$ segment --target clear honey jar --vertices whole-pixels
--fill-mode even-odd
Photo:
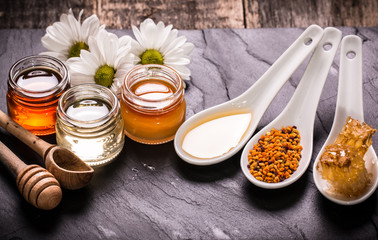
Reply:
[[[125,134],[130,138],[138,142],[146,144],[161,144],[173,140],[176,132],[185,119],[186,111],[186,103],[185,103],[183,82],[181,76],[173,69],[163,65],[149,64],[147,65],[140,65],[133,68],[127,75],[124,81],[121,99],[121,110],[125,127]]]
[[[58,102],[56,130],[56,140],[58,145],[66,148],[74,153],[89,165],[94,167],[105,165],[115,159],[122,150],[124,143],[125,136],[123,130],[124,125],[120,111],[120,107],[119,100],[112,91],[105,87],[95,84],[83,84],[72,87],[62,95]]]

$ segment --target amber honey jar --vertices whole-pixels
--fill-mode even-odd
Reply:
[[[19,60],[12,66],[9,72],[7,99],[8,115],[16,122],[31,132],[36,135],[46,135],[55,133],[56,111],[58,100],[62,93],[69,88],[69,75],[66,66],[59,60],[53,57],[40,55],[38,56],[29,56]]]
[[[130,71],[125,78],[123,86],[121,101],[121,111],[125,127],[125,134],[132,139],[138,142],[146,144],[161,144],[173,140],[176,132],[185,119],[186,109],[186,105],[184,97],[184,93],[183,82],[180,75],[176,71],[169,67],[162,65],[149,64],[137,66]]]

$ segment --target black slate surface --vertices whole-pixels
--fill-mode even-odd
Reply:
[[[315,120],[313,159],[308,170],[297,182],[286,188],[277,190],[265,190],[254,186],[245,178],[240,169],[240,153],[225,162],[213,166],[203,167],[193,166],[184,162],[176,155],[172,143],[155,146],[142,145],[127,138],[123,151],[112,164],[97,170],[89,187],[75,191],[64,190],[62,203],[53,211],[44,211],[33,208],[23,200],[15,185],[15,178],[8,171],[4,165],[0,163],[0,239],[376,239],[378,235],[378,191],[362,204],[348,207],[337,205],[324,198],[317,190],[312,177],[312,164],[327,136],[333,121],[337,92],[339,57],[337,53],[322,93]],[[179,31],[196,45],[190,66],[193,76],[186,89],[187,118],[202,110],[236,97],[252,85],[303,31],[303,29],[210,29],[212,30]],[[365,122],[378,128],[378,28],[341,28],[343,35],[356,34],[363,39],[363,78]],[[0,30],[0,110],[6,111],[7,74],[12,63],[25,56],[39,53],[44,50],[40,42],[45,30]],[[280,91],[262,118],[256,132],[271,121],[279,114],[291,97],[303,73],[306,65],[302,65]],[[0,139],[27,163],[42,163],[40,158],[16,139],[1,129]],[[133,33],[125,30],[113,31],[119,36]],[[378,151],[378,138],[377,133],[373,140],[373,147]],[[45,138],[48,142],[55,143],[53,135]]]

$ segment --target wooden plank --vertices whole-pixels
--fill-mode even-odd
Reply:
[[[92,14],[93,10],[92,0],[77,1],[73,0],[60,1],[44,0],[0,0],[0,28],[44,28],[59,20],[60,15],[63,13],[68,13],[68,9],[72,7],[76,17],[81,9],[85,9],[84,17]]]
[[[341,0],[337,1],[319,0],[292,0],[288,1],[276,0],[244,0],[246,20],[246,28],[295,27],[306,27],[312,24],[317,24],[321,26],[378,26],[378,0]]]
[[[102,23],[105,23],[108,28],[129,29],[131,25],[137,25],[146,18],[150,17],[156,21],[162,21],[167,24],[173,24],[175,28],[184,29],[226,28],[297,27],[306,27],[311,24],[317,24],[323,26],[378,26],[378,0],[292,0],[288,1],[276,0],[147,0],[67,0],[63,1],[41,0],[0,0],[0,28],[44,28],[58,20],[60,15],[72,8],[77,15],[81,9],[85,9],[84,18],[94,13],[98,15]]]
[[[192,0],[188,1],[184,0],[177,1],[173,0],[168,1],[158,0],[143,1],[139,0],[133,0],[126,2],[119,0],[98,0],[98,6],[97,11],[99,14],[101,21],[111,28],[129,28],[130,24],[137,25],[147,17],[151,18],[156,21],[162,21],[167,24],[173,24],[176,28],[185,29],[222,28],[243,28],[243,8],[241,0]]]
[[[243,7],[242,0],[171,0],[167,1],[161,0],[85,0],[81,1],[73,0],[62,1],[40,0],[2,0],[0,4],[0,28],[44,28],[58,20],[60,15],[72,8],[76,14],[82,9],[85,9],[84,18],[94,13],[100,18],[101,23],[105,23],[108,28],[126,29],[131,28],[131,24],[136,25],[148,17],[158,21],[162,21],[166,24],[173,24],[175,28],[184,29],[227,28],[244,28]]]

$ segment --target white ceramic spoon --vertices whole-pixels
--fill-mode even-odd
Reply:
[[[363,112],[363,100],[362,77],[362,43],[360,37],[351,35],[343,38],[341,46],[340,59],[340,67],[338,89],[338,93],[335,116],[331,130],[327,139],[315,160],[313,167],[313,175],[316,186],[323,195],[330,200],[336,203],[344,205],[351,205],[359,203],[368,198],[376,190],[378,183],[378,171],[377,156],[372,146],[368,150],[364,157],[366,167],[368,172],[372,174],[372,182],[370,186],[363,195],[355,198],[347,198],[334,194],[328,190],[328,184],[326,180],[322,179],[321,175],[317,167],[320,157],[323,153],[326,146],[333,143],[338,135],[340,133],[347,118],[349,116],[362,122],[364,121]]]
[[[242,153],[241,160],[241,169],[249,181],[262,188],[273,189],[284,187],[291,184],[301,177],[308,167],[311,160],[313,145],[313,132],[315,115],[319,100],[323,87],[341,39],[342,33],[335,28],[325,28],[323,37],[314,52],[298,86],[288,104],[279,116],[254,136],[246,145]],[[302,145],[303,149],[301,153],[302,157],[299,162],[299,166],[292,176],[282,182],[274,183],[268,183],[257,180],[249,171],[248,164],[248,157],[249,151],[257,143],[261,136],[265,134],[274,128],[279,130],[283,127],[289,126],[296,126],[301,136],[300,144]]]
[[[174,143],[175,149],[180,158],[189,163],[196,165],[209,165],[218,163],[229,158],[238,152],[244,145],[252,135],[265,111],[277,93],[292,74],[304,60],[313,50],[323,36],[323,29],[316,25],[311,25],[297,39],[276,61],[254,85],[241,95],[234,99],[219,105],[207,109],[196,114],[183,123],[176,133]],[[218,117],[224,116],[228,113],[235,113],[235,111],[246,113],[252,113],[252,120],[239,143],[229,151],[223,155],[211,158],[198,158],[191,155],[184,151],[182,147],[183,141],[186,134],[195,127],[205,122]]]

